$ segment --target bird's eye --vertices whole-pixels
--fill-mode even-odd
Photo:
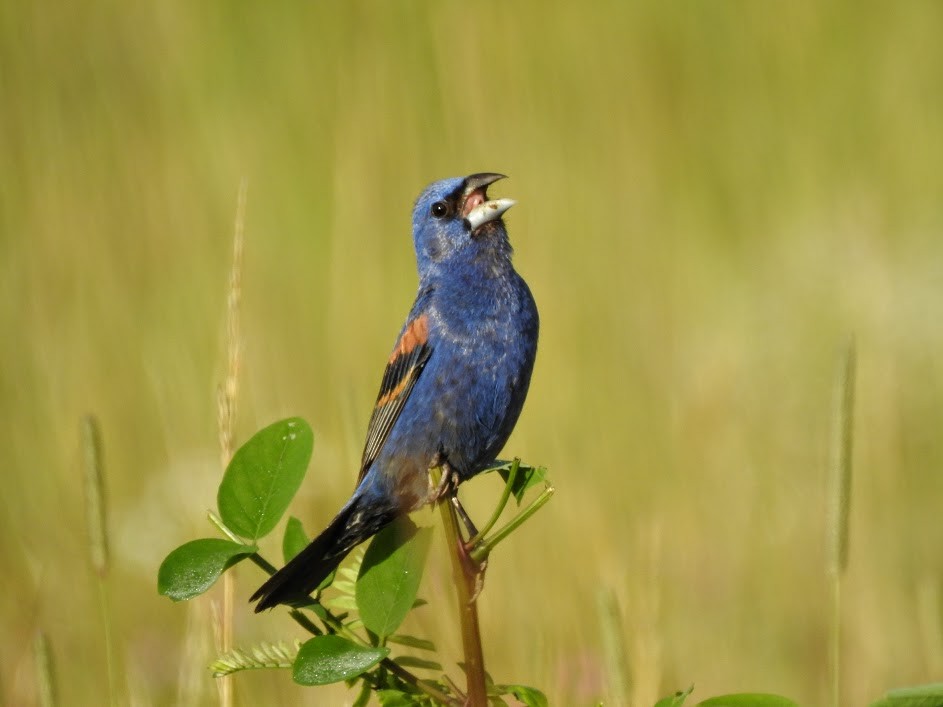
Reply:
[[[443,201],[437,201],[432,205],[431,209],[431,213],[433,217],[437,218],[441,218],[445,216],[448,212],[448,208],[447,204]]]

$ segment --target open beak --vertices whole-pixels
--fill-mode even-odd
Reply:
[[[487,200],[486,190],[489,185],[505,177],[505,175],[493,173],[480,173],[466,177],[463,198],[462,214],[469,224],[470,230],[474,231],[485,223],[499,219],[503,214],[517,202],[511,199],[503,199]]]

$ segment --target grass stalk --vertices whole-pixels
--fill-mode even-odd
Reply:
[[[218,391],[218,429],[221,465],[225,470],[233,455],[233,424],[237,407],[239,373],[241,360],[240,317],[241,289],[246,201],[248,184],[247,179],[243,177],[239,188],[234,226],[233,254],[227,302],[227,372],[225,381]],[[222,584],[223,603],[219,625],[218,648],[221,653],[228,653],[233,646],[234,572],[225,572]],[[228,675],[217,680],[221,707],[232,707],[232,682]]]
[[[38,694],[38,704],[42,707],[54,707],[57,702],[57,695],[55,682],[53,661],[49,642],[45,632],[40,630],[34,635],[33,648]]]
[[[96,574],[101,621],[103,629],[110,705],[119,704],[118,696],[116,664],[112,634],[110,606],[107,583],[109,571],[109,550],[107,528],[107,516],[103,466],[103,446],[99,423],[93,415],[86,415],[81,422],[84,487],[90,563]]]
[[[833,416],[828,477],[826,529],[827,533],[826,554],[826,574],[828,579],[831,604],[829,662],[829,672],[831,703],[834,707],[841,706],[841,601],[842,579],[848,563],[849,543],[849,517],[851,496],[854,406],[856,369],[856,348],[853,340],[848,343],[842,356],[837,377]]]
[[[605,663],[607,688],[609,699],[607,703],[613,707],[621,707],[627,704],[627,697],[630,693],[629,682],[625,667],[628,663],[628,656],[623,636],[623,622],[615,593],[610,589],[602,589],[597,595],[597,609],[602,635],[602,645]]]

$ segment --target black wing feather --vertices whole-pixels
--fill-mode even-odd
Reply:
[[[395,353],[386,366],[376,404],[370,420],[357,484],[359,484],[378,454],[400,414],[412,390],[432,352],[428,342],[418,343],[408,351]]]

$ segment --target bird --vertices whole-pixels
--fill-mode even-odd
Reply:
[[[489,199],[486,188],[506,176],[495,173],[480,173],[433,182],[420,194],[412,213],[412,230],[419,280],[417,295],[387,361],[369,424],[355,491],[323,532],[252,594],[256,613],[284,604],[303,602],[353,549],[399,517],[454,493],[458,485],[492,465],[509,437],[521,413],[534,369],[539,331],[539,316],[531,290],[512,265],[512,249],[502,215],[517,202],[509,198]],[[434,467],[442,468],[444,484],[432,484],[430,471]]]

